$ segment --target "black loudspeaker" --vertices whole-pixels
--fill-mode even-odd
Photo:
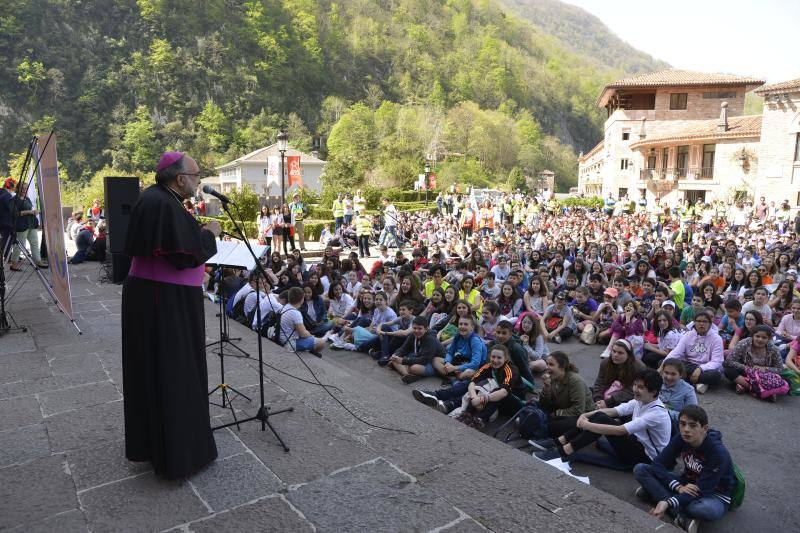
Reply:
[[[139,186],[139,179],[135,177],[118,177],[108,176],[104,178],[105,198],[105,217],[107,229],[107,249],[111,258],[112,270],[112,282],[121,283],[127,275],[130,265],[130,259],[122,254],[125,245],[132,207],[137,202],[140,193]]]

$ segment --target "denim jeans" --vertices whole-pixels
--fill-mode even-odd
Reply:
[[[634,469],[634,477],[654,501],[665,501],[677,494],[668,489],[669,483],[677,479],[676,475],[662,468],[647,464],[638,464]],[[722,517],[728,509],[728,505],[716,497],[696,498],[678,511],[684,514],[703,521],[714,521]]]
[[[722,371],[714,370],[702,370],[698,382],[707,385],[719,385],[722,381]],[[693,363],[684,362],[685,371],[687,376],[689,376],[700,366]]]
[[[456,401],[461,399],[468,390],[469,380],[462,380],[454,383],[450,388],[438,390],[434,393],[438,400],[447,401]]]
[[[394,240],[393,244],[398,247],[400,246],[401,242],[396,232],[396,226],[386,226],[384,229],[383,241],[384,242],[380,243],[386,246],[389,246],[389,236]]]

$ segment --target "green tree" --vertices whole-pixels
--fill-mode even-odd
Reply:
[[[152,171],[156,164],[159,156],[159,149],[154,126],[147,110],[144,106],[139,106],[131,120],[126,124],[121,148],[128,153],[128,163],[122,170],[138,172]]]
[[[251,221],[255,221],[260,208],[260,200],[258,195],[252,190],[250,186],[245,184],[244,186],[229,192],[228,197],[235,206],[232,212],[237,219],[246,222]]]

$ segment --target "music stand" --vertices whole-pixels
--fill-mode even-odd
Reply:
[[[281,445],[285,452],[289,452],[289,448],[269,420],[270,416],[293,411],[293,407],[272,411],[265,405],[264,394],[263,345],[262,335],[257,331],[259,386],[259,408],[254,416],[241,420],[235,420],[234,422],[212,427],[212,431],[236,425],[239,429],[239,424],[254,421],[260,421],[263,432],[268,426]],[[262,248],[266,251],[266,246],[257,245],[253,247],[247,239],[243,230],[228,208],[227,202],[223,201],[222,206],[233,224],[237,235],[244,245],[252,260],[252,264],[260,276],[267,277],[266,272],[254,249]],[[256,316],[258,325],[262,325],[261,304],[261,291],[256,291]]]
[[[232,402],[239,397],[243,397],[248,401],[252,401],[250,397],[225,382],[224,357],[250,358],[249,354],[232,341],[241,341],[241,338],[231,338],[229,332],[229,323],[225,308],[226,299],[220,294],[219,299],[219,320],[220,340],[207,344],[206,347],[219,346],[214,352],[219,358],[220,366],[220,383],[208,393],[209,398],[218,391],[221,391],[221,403],[215,403],[212,399],[208,400],[210,404],[229,409],[234,420],[234,424],[239,428],[239,423]],[[205,263],[220,268],[241,268],[251,270],[255,267],[255,262],[247,250],[242,252],[243,247],[240,242],[228,241],[217,241],[217,253]],[[226,347],[234,348],[240,354],[224,352]],[[266,250],[266,246],[259,246],[258,253],[262,255]]]

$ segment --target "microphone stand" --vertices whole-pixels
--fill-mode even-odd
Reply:
[[[260,421],[262,432],[268,427],[282,446],[285,452],[289,452],[289,448],[269,420],[270,416],[293,411],[293,407],[272,411],[265,405],[264,396],[263,346],[263,340],[260,332],[256,330],[259,368],[259,407],[257,413],[252,417],[213,427],[212,431],[236,425],[238,429],[239,425],[253,421]],[[233,223],[235,231],[247,248],[255,262],[258,275],[258,288],[256,292],[256,315],[259,327],[262,323],[262,319],[260,302],[261,296],[261,279],[267,280],[266,273],[258,257],[254,252],[245,233],[230,211],[227,202],[221,202],[223,209]],[[280,327],[280,323],[275,327]]]

